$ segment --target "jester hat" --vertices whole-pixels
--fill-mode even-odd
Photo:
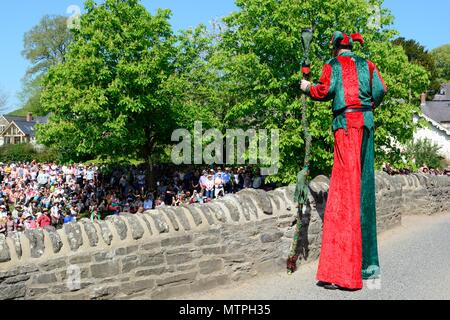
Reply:
[[[350,36],[340,31],[336,31],[333,35],[330,44],[333,48],[349,47],[352,48],[354,43],[354,42],[358,42],[362,45],[364,45],[364,40],[361,34],[357,33],[351,34]]]

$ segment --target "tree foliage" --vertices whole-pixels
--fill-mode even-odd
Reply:
[[[438,76],[440,78],[441,82],[450,82],[450,44],[447,44],[433,50],[432,51],[431,53],[434,58],[436,64]]]
[[[45,162],[54,162],[59,160],[58,154],[55,150],[49,149],[44,149],[38,152],[33,145],[29,144],[17,144],[15,145],[5,145],[0,148],[0,162],[8,163],[15,162],[28,162],[35,161],[44,163]]]
[[[177,38],[173,33],[169,20],[171,14],[169,10],[159,10],[152,16],[138,0],[107,0],[98,5],[91,0],[85,2],[85,13],[81,18],[80,29],[74,30],[74,41],[70,46],[63,63],[51,68],[44,80],[45,88],[42,94],[41,101],[46,111],[52,113],[51,122],[39,129],[39,140],[48,145],[57,146],[66,157],[72,159],[87,159],[99,156],[106,158],[117,158],[128,156],[151,163],[170,141],[173,130],[184,125],[186,107],[177,96],[184,85],[183,78],[176,75],[186,73],[186,63],[190,56],[197,56],[196,49],[184,44],[189,43],[189,36]]]
[[[359,32],[364,35],[367,45],[358,49],[357,53],[375,62],[381,71],[389,88],[389,93],[384,104],[376,111],[376,125],[377,161],[380,166],[384,162],[402,162],[396,142],[405,143],[412,139],[415,128],[412,115],[419,110],[419,95],[428,87],[428,75],[423,67],[410,63],[402,48],[394,45],[391,40],[398,34],[388,28],[394,19],[386,9],[379,10],[379,26],[371,23],[377,7],[381,7],[382,0],[321,1],[317,0],[237,0],[239,10],[224,18],[221,30],[216,34],[217,46],[213,62],[226,86],[224,101],[226,126],[231,127],[281,129],[280,149],[281,155],[280,174],[270,179],[284,183],[293,182],[303,160],[304,154],[303,130],[301,123],[300,91],[298,85],[303,55],[301,44],[301,28],[315,26],[315,37],[311,48],[313,64],[313,79],[318,79],[324,62],[330,58],[329,42],[334,31],[341,30],[348,33]],[[332,115],[330,104],[309,102],[310,131],[313,137],[312,150],[313,173],[329,174],[333,161],[333,136],[331,130]]]
[[[74,31],[74,40],[65,56],[64,62],[51,68],[44,78],[45,89],[40,100],[47,111],[53,114],[50,124],[40,128],[38,136],[44,144],[55,146],[68,158],[74,159],[127,156],[148,161],[164,154],[174,129],[180,128],[192,129],[194,120],[202,120],[205,128],[276,129],[280,129],[280,173],[270,178],[275,182],[286,183],[293,182],[305,156],[301,114],[299,80],[303,53],[301,47],[301,28],[315,26],[315,37],[312,45],[313,79],[319,79],[322,65],[330,58],[329,41],[334,31],[359,32],[364,35],[367,44],[364,48],[356,47],[357,53],[377,64],[389,88],[389,93],[383,105],[376,110],[376,157],[379,167],[384,161],[393,164],[402,162],[398,144],[405,144],[412,139],[415,128],[412,115],[419,110],[419,95],[429,86],[429,75],[424,67],[410,62],[403,48],[392,43],[397,33],[389,28],[394,19],[386,9],[380,9],[383,0],[354,0],[340,1],[302,0],[237,0],[238,11],[226,16],[211,33],[203,26],[174,35],[169,23],[170,11],[160,9],[153,16],[136,0],[107,0],[98,5],[91,0],[85,3],[86,12],[81,19],[81,28]],[[312,163],[314,173],[329,174],[333,161],[333,136],[331,128],[332,114],[330,104],[308,102],[311,133],[313,137]]]
[[[72,34],[68,29],[66,24],[67,18],[63,16],[54,16],[46,15],[41,19],[39,23],[24,35],[24,47],[22,54],[32,65],[27,71],[26,77],[35,78],[43,74],[56,64],[64,62],[64,58],[67,48],[72,40]]]
[[[399,37],[393,41],[394,44],[402,46],[408,58],[409,62],[419,65],[423,67],[429,72],[430,82],[429,90],[428,90],[430,98],[439,91],[442,84],[441,78],[439,80],[439,75],[435,60],[432,54],[422,45],[417,41],[412,39],[407,40],[403,37]]]
[[[11,115],[19,116],[23,116],[30,112],[36,115],[45,115],[45,112],[41,106],[40,99],[42,88],[42,76],[53,66],[64,62],[66,52],[68,47],[72,40],[72,34],[67,27],[67,18],[63,16],[57,16],[45,15],[40,22],[24,35],[24,48],[22,52],[23,57],[28,60],[31,65],[28,69],[23,79],[23,88],[19,95],[21,105],[19,109],[11,113]]]

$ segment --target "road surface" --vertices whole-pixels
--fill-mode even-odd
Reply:
[[[317,268],[317,262],[311,263],[301,267],[294,275],[290,276],[283,272],[260,276],[244,282],[234,284],[198,294],[180,297],[179,299],[198,300],[306,300],[310,299],[327,300],[347,299],[380,300],[409,300],[450,299],[450,214],[431,216],[415,216],[403,217],[402,226],[396,228],[379,235],[380,258],[382,274],[379,282],[365,282],[365,289],[356,292],[330,291],[316,286],[315,275]]]

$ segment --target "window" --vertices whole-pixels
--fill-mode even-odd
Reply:
[[[11,144],[10,139],[10,137],[5,137],[4,140],[4,144],[6,145]]]
[[[0,132],[3,132],[6,128],[4,125],[0,125]]]
[[[20,144],[21,142],[21,137],[14,137],[14,144]]]

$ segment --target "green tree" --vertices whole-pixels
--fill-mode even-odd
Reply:
[[[169,22],[170,10],[159,10],[152,16],[138,0],[107,0],[99,5],[89,0],[85,4],[85,14],[81,16],[80,29],[74,31],[74,41],[70,46],[63,63],[51,68],[44,78],[45,89],[42,93],[41,101],[46,111],[52,113],[50,124],[39,127],[38,138],[44,144],[56,147],[68,159],[84,160],[98,157],[116,159],[126,157],[145,160],[150,166],[157,160],[170,140],[173,130],[182,125],[183,116],[187,111],[181,103],[174,88],[183,81],[177,78],[177,73],[183,73],[183,62],[176,46],[177,40],[173,33]]]
[[[402,46],[408,58],[409,62],[420,65],[426,69],[429,73],[430,79],[429,96],[430,98],[439,91],[442,83],[439,78],[438,70],[436,66],[435,60],[431,53],[426,50],[425,47],[415,40],[411,39],[407,40],[403,37],[399,37],[393,41],[394,44]]]
[[[414,112],[419,112],[419,96],[427,87],[429,82],[426,70],[419,65],[411,64],[401,47],[393,45],[392,40],[398,33],[388,28],[394,19],[387,9],[379,9],[379,16],[375,17],[379,24],[372,23],[377,7],[381,7],[382,0],[323,1],[319,0],[237,0],[238,11],[224,18],[221,30],[216,36],[218,40],[215,52],[211,62],[226,85],[224,105],[231,104],[226,110],[225,120],[228,127],[281,129],[280,145],[281,161],[279,175],[270,178],[276,182],[293,183],[304,158],[303,130],[301,123],[300,91],[298,86],[303,53],[301,49],[301,29],[314,25],[315,37],[312,47],[313,79],[318,79],[323,63],[330,58],[329,42],[334,31],[341,30],[349,33],[358,32],[363,34],[367,43],[365,47],[357,49],[358,53],[370,59],[378,65],[390,90],[384,104],[376,112],[377,132],[376,137],[378,166],[385,162],[393,163],[402,161],[396,142],[404,144],[412,139],[415,128],[413,121]],[[313,172],[329,175],[333,160],[333,136],[331,130],[332,115],[330,105],[309,102],[310,131],[313,137],[312,152]]]
[[[437,69],[438,75],[441,80],[441,82],[450,82],[450,44],[447,44],[433,50],[432,51],[431,53],[435,61]]]
[[[29,78],[36,78],[48,71],[53,66],[60,63],[63,63],[65,59],[64,56],[73,38],[71,33],[67,26],[67,17],[61,16],[54,16],[46,15],[41,19],[39,23],[24,35],[24,48],[21,54],[33,65],[27,70],[26,77]]]
[[[40,22],[24,35],[24,48],[22,52],[23,57],[29,61],[31,65],[28,69],[23,79],[23,88],[19,95],[21,106],[18,110],[14,111],[11,115],[24,116],[30,111],[37,115],[44,115],[44,111],[41,106],[40,101],[40,97],[42,89],[42,76],[53,66],[64,62],[64,57],[68,47],[73,38],[72,34],[67,26],[67,17],[46,15],[40,21]]]
[[[183,124],[183,128],[190,130],[193,126],[194,122],[201,120],[205,129],[212,128],[222,128],[224,116],[221,105],[226,89],[218,76],[217,71],[211,61],[213,57],[213,40],[210,34],[204,25],[200,25],[195,28],[183,31],[177,36],[176,55],[174,59],[173,66],[174,72],[171,76],[168,82],[168,87],[173,94],[172,104],[178,109],[186,111],[178,114],[182,117],[177,121]]]
[[[443,163],[444,157],[439,154],[441,147],[427,139],[423,139],[415,142],[412,142],[407,145],[406,152],[407,157],[415,162],[417,167],[422,167],[420,166],[425,165],[430,168],[439,169],[443,169]]]
[[[32,144],[18,144],[12,145],[11,144],[0,147],[0,161],[5,163],[16,162],[30,162],[34,160],[38,162],[53,162],[59,159],[58,153],[54,150],[50,149],[46,149],[38,151]]]

